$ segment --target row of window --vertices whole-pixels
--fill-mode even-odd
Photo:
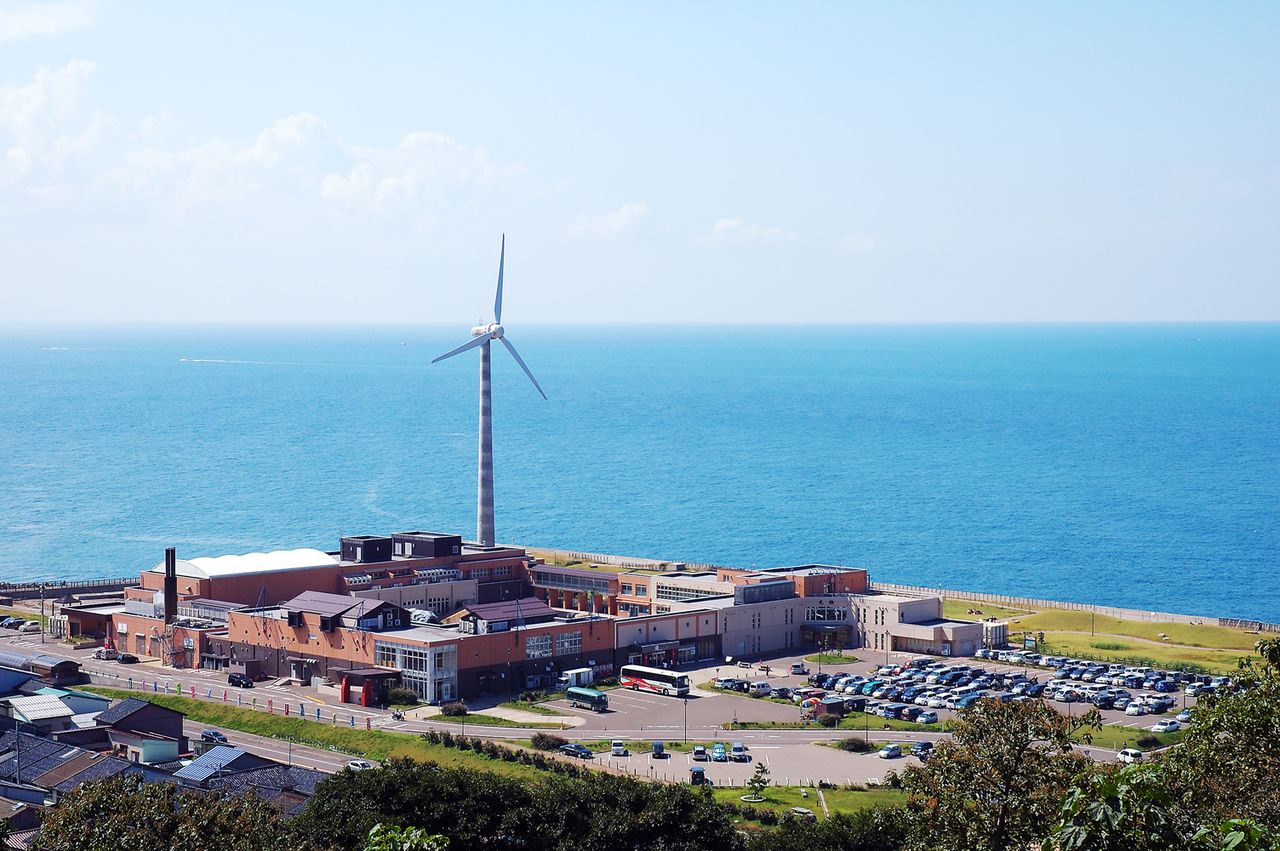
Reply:
[[[625,582],[620,584],[620,594],[630,596],[647,596],[648,592],[648,588],[647,584],[633,584]]]
[[[657,583],[655,593],[657,599],[676,601],[688,601],[723,595],[725,592],[719,589],[695,588],[668,585]]]
[[[555,637],[555,646],[554,655],[560,656],[571,655],[579,655],[582,651],[582,632],[578,630],[561,633]],[[526,638],[526,656],[531,659],[548,658],[553,655],[552,634],[541,635],[531,635]]]

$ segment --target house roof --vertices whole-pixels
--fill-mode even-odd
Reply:
[[[8,702],[15,714],[19,714],[28,721],[48,720],[62,718],[70,718],[74,713],[66,704],[56,697],[45,694],[9,698]]]
[[[50,768],[41,774],[31,778],[35,784],[48,788],[52,788],[65,781],[77,775],[99,762],[110,758],[99,754],[85,751],[80,751],[67,756],[63,762]]]
[[[200,557],[188,560],[178,560],[176,566],[178,575],[202,579],[245,575],[320,567],[337,566],[340,562],[333,556],[312,548],[249,553],[242,555],[227,555],[215,557]],[[164,574],[164,563],[159,563],[150,572]]]
[[[217,779],[210,784],[212,788],[228,790],[237,794],[246,792],[251,788],[264,791],[268,794],[272,791],[295,791],[307,796],[314,793],[316,785],[330,775],[317,770],[279,765],[271,765],[261,768],[248,770]]]
[[[109,778],[125,772],[136,771],[138,767],[127,761],[116,757],[102,756],[96,761],[85,766],[77,773],[64,779],[52,788],[59,792],[68,792],[87,782]]]
[[[17,733],[11,730],[6,732],[0,739],[0,778],[11,780],[17,776],[19,766],[23,778],[37,777],[83,751],[79,748],[27,733]],[[19,748],[19,736],[21,741]]]
[[[179,715],[183,714],[176,710],[146,701],[139,698],[129,697],[109,707],[98,714],[97,720],[100,725],[114,725],[142,709],[151,708],[164,712]]]
[[[231,746],[219,745],[210,749],[187,765],[175,772],[174,777],[189,781],[200,782],[215,776],[218,772],[227,768],[241,758],[249,755],[245,750]]]

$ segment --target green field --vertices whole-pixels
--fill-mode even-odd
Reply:
[[[540,715],[568,718],[573,716],[550,707],[545,706],[542,702],[536,702],[516,700],[511,700],[499,704],[500,707],[513,710],[527,712]],[[545,698],[549,700],[557,699],[559,695],[552,695]]]
[[[382,761],[394,757],[406,757],[453,767],[466,767],[530,779],[540,778],[544,774],[533,767],[489,758],[475,753],[429,743],[419,735],[327,725],[294,717],[285,717],[223,704],[172,695],[148,694],[85,685],[82,689],[117,699],[140,696],[150,702],[180,711],[191,721]]]
[[[562,723],[542,722],[520,722],[480,713],[470,713],[464,716],[448,716],[441,714],[426,716],[421,720],[432,722],[440,722],[462,725],[536,729],[560,730],[566,726]]]
[[[861,660],[854,656],[828,652],[809,655],[805,657],[806,661],[824,665],[838,666],[856,664],[861,664]]]
[[[1029,610],[1004,607],[992,603],[954,598],[943,598],[943,618],[964,621],[973,621],[991,617],[1002,619],[1009,619],[1031,614]],[[974,614],[969,610],[977,610],[982,614]]]
[[[1219,650],[1161,645],[1110,636],[1098,637],[1079,633],[1046,631],[1045,642],[1039,651],[1051,654],[1118,662],[1144,660],[1157,667],[1178,668],[1187,665],[1203,668],[1209,671],[1227,673],[1235,670],[1239,660],[1252,654],[1237,650]]]
[[[1128,728],[1118,725],[1104,725],[1101,730],[1080,731],[1074,736],[1075,740],[1085,744],[1117,751],[1127,747],[1137,747],[1136,741],[1139,737],[1152,736],[1160,741],[1159,747],[1166,747],[1181,741],[1186,729],[1171,733],[1153,733],[1149,730],[1140,728]],[[1148,727],[1155,722],[1155,716],[1142,716],[1142,724]],[[1091,741],[1086,742],[1084,737],[1086,731],[1093,737]]]
[[[780,812],[799,806],[812,810],[820,820],[824,814],[818,798],[818,790],[813,788],[806,789],[807,797],[802,797],[800,787],[770,786],[765,793],[766,801],[758,803],[742,802],[740,796],[750,794],[750,790],[742,787],[718,787],[713,790],[716,799],[722,802],[768,809]],[[864,790],[834,789],[822,791],[830,812],[851,812],[875,806],[899,804],[905,802],[905,793],[883,787]]]

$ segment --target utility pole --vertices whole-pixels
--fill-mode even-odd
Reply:
[[[40,622],[41,644],[45,643],[45,584],[41,582],[40,589],[40,595],[41,611]]]

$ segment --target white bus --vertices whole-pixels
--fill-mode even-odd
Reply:
[[[635,665],[623,665],[620,674],[620,686],[637,690],[642,690],[664,695],[688,696],[690,688],[690,679],[688,675],[667,670]]]

